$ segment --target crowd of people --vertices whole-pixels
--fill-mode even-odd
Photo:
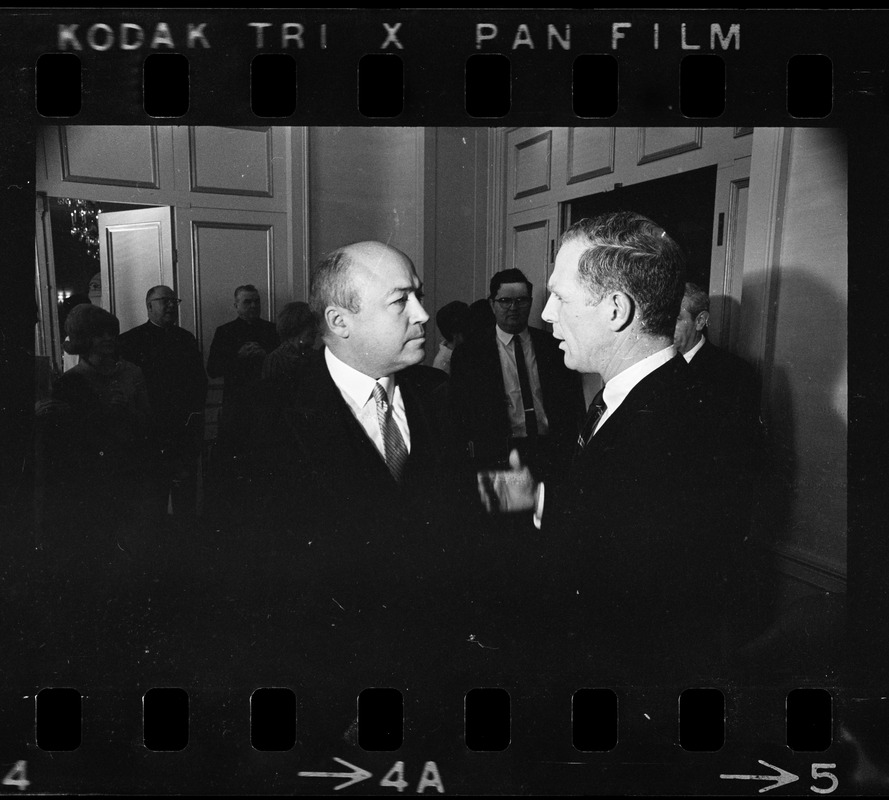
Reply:
[[[262,319],[260,293],[249,283],[234,290],[235,320],[216,329],[205,370],[195,337],[177,325],[179,299],[167,285],[147,290],[145,323],[121,335],[116,317],[89,302],[67,309],[65,350],[80,361],[56,379],[51,398],[37,407],[38,470],[44,543],[71,569],[123,570],[148,558],[166,519],[184,520],[183,531],[206,531],[223,542],[220,593],[240,596],[288,646],[283,658],[316,676],[420,674],[439,681],[442,674],[564,676],[582,681],[596,675],[652,680],[675,674],[709,674],[731,659],[733,623],[746,607],[740,580],[759,460],[759,418],[754,370],[707,339],[707,291],[686,281],[683,254],[667,232],[646,217],[622,212],[576,222],[562,236],[542,316],[552,333],[528,326],[535,287],[517,268],[496,273],[484,301],[447,303],[435,316],[442,339],[432,367],[424,366],[429,323],[420,278],[406,254],[379,242],[352,243],[327,255],[313,270],[309,303],[288,303],[274,324]],[[208,375],[225,381],[214,470],[200,475]],[[581,375],[596,375],[603,388],[586,403]],[[209,525],[195,518],[201,479],[203,494]]]

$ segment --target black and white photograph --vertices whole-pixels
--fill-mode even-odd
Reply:
[[[889,789],[889,761],[878,745],[889,721],[879,694],[879,604],[884,547],[872,547],[883,466],[866,455],[884,440],[866,427],[883,390],[849,364],[879,365],[885,331],[852,340],[850,298],[866,320],[885,269],[872,259],[883,238],[884,166],[860,152],[887,125],[885,86],[877,120],[839,99],[846,42],[833,59],[834,103],[843,113],[788,113],[788,67],[748,90],[738,89],[764,17],[722,12],[454,12],[241,12],[226,20],[226,43],[241,27],[242,96],[259,52],[292,59],[294,110],[274,117],[225,108],[225,90],[198,95],[213,64],[227,77],[235,67],[213,23],[223,12],[54,11],[28,19],[48,36],[31,49],[80,59],[83,113],[31,113],[6,177],[30,179],[6,225],[28,265],[10,284],[1,362],[8,393],[2,512],[11,535],[0,587],[5,608],[0,775],[5,794],[721,794],[879,794]],[[140,110],[113,99],[106,114],[87,90],[93,72],[111,89],[116,69],[126,98],[160,52],[188,55],[185,110],[171,114]],[[748,94],[770,111],[661,109],[661,53],[678,86],[682,58],[722,58],[729,98]],[[368,80],[391,80],[392,63],[332,67],[330,92],[350,91],[313,117],[299,104],[322,96],[310,73],[338,55],[337,34],[353,13],[360,24],[342,52],[401,58],[403,112]],[[434,53],[481,71],[492,113],[467,114],[471,100],[437,117],[429,66]],[[608,64],[620,65],[620,106],[594,117],[577,113],[582,74],[609,83]],[[568,89],[553,90],[548,113],[522,114],[522,90],[545,99],[551,57]],[[435,18],[465,32],[425,53],[413,37]],[[508,58],[512,89],[497,95],[498,62],[469,62],[485,54]],[[286,68],[265,97],[289,98]],[[822,39],[833,16],[808,18]],[[355,98],[383,111],[356,118]],[[810,80],[825,66],[811,49]]]

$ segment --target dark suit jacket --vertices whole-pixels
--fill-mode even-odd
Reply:
[[[760,405],[758,387],[754,370],[747,362],[735,355],[714,345],[705,339],[702,346],[689,363],[689,372],[692,383],[703,402],[717,406],[720,411],[734,415],[748,422],[754,422],[759,419]]]
[[[275,325],[267,320],[258,319],[250,324],[239,318],[217,327],[211,346],[207,364],[207,372],[211,378],[225,378],[224,397],[226,401],[234,397],[243,389],[257,382],[260,378],[263,358],[237,359],[237,352],[246,342],[254,342],[264,349],[266,354],[270,353],[280,344]]]
[[[746,361],[706,341],[689,363],[689,373],[698,414],[706,424],[710,438],[704,449],[710,454],[706,469],[728,476],[720,489],[720,503],[709,510],[707,517],[726,533],[726,544],[732,547],[730,555],[738,573],[749,570],[756,557],[749,544],[744,543],[754,517],[764,499],[763,468],[767,453],[765,431],[760,416],[759,384],[754,370]],[[748,579],[744,584],[737,582],[730,587],[738,593],[735,607],[750,602],[751,584]]]
[[[508,440],[511,434],[507,402],[495,331],[493,327],[481,337],[457,347],[452,356],[449,389],[449,405],[456,434],[462,447],[473,442],[476,457],[482,461],[504,460],[508,454]],[[583,412],[583,397],[579,375],[565,367],[563,354],[552,335],[539,329],[529,327],[533,344],[550,433],[553,439],[570,441],[576,438],[578,421]]]
[[[140,367],[144,375],[153,415],[163,434],[173,435],[183,429],[191,412],[203,413],[207,390],[207,377],[195,337],[189,332],[177,326],[165,328],[147,322],[126,332],[118,338],[122,358]]]
[[[547,487],[540,544],[546,563],[540,570],[549,585],[544,589],[564,654],[574,657],[574,667],[637,679],[659,679],[675,668],[690,670],[714,658],[720,632],[718,600],[725,574],[722,532],[710,524],[705,513],[717,499],[713,490],[721,478],[707,470],[707,433],[689,389],[688,366],[679,355],[640,381],[575,459],[569,478],[562,486]]]
[[[352,413],[329,374],[322,351],[316,354],[297,379],[274,382],[260,404],[251,443],[249,501],[256,515],[250,543],[257,551],[259,573],[284,586],[288,606],[300,609],[301,622],[320,633],[328,644],[366,650],[371,635],[377,643],[388,641],[387,658],[400,658],[395,640],[403,647],[437,634],[441,619],[452,620],[452,608],[463,590],[451,580],[460,560],[461,536],[469,536],[470,522],[457,506],[450,485],[451,472],[445,467],[442,437],[431,399],[435,389],[445,378],[440,371],[419,365],[397,373],[410,430],[410,451],[401,484],[396,483],[380,455]]]

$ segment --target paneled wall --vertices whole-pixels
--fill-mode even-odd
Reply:
[[[195,333],[206,353],[215,327],[233,317],[231,292],[237,284],[252,282],[261,290],[265,316],[271,319],[285,302],[307,297],[310,267],[328,251],[354,240],[378,239],[403,249],[413,260],[427,287],[426,306],[432,317],[439,306],[454,299],[471,300],[485,293],[489,272],[486,250],[488,225],[488,128],[251,128],[144,126],[45,127],[38,146],[38,190],[47,194],[100,201],[167,206],[174,208],[175,288],[182,298],[181,325]],[[434,354],[437,336],[428,338],[429,358]]]
[[[232,293],[236,285],[252,282],[262,291],[265,315],[273,318],[277,307],[290,299],[290,189],[291,183],[290,128],[260,128],[160,126],[56,126],[43,129],[38,148],[37,189],[53,197],[65,196],[100,201],[165,206],[174,208],[174,287],[181,297],[180,324],[195,334],[206,352],[216,326],[234,317]],[[130,273],[122,263],[115,274],[115,284],[121,288]],[[139,298],[149,286],[130,286],[124,294]],[[144,309],[126,311],[127,318],[144,318]]]
[[[309,163],[309,234],[311,264],[316,263],[326,253],[350,242],[379,239],[403,250],[413,261],[419,273],[423,275],[424,128],[356,128],[328,127],[309,129],[308,155]]]
[[[425,226],[427,309],[432,317],[428,327],[434,329],[434,314],[437,309],[454,300],[470,303],[486,295],[489,279],[486,249],[488,228],[487,221],[489,131],[484,128],[454,128],[429,129],[426,135],[426,222]],[[439,339],[437,334],[428,338],[430,343]]]

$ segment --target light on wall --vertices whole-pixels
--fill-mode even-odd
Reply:
[[[102,211],[101,207],[95,202],[80,199],[64,198],[58,198],[56,202],[69,209],[71,226],[70,234],[85,245],[88,253],[93,258],[98,260],[99,256],[98,225],[97,217]]]

